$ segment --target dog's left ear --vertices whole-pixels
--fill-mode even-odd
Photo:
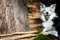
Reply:
[[[56,5],[57,4],[53,4],[50,6],[52,10],[53,8],[55,11]]]
[[[45,8],[45,5],[42,3],[40,3],[40,7],[41,9]]]

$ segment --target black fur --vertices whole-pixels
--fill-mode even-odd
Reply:
[[[55,18],[52,20],[54,23],[54,25],[53,25],[56,29],[57,30],[59,35],[60,35],[60,18],[58,17],[59,18]]]

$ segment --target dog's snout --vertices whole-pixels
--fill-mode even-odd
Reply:
[[[48,12],[45,13],[48,14]]]

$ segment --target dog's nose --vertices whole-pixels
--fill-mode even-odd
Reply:
[[[45,13],[48,14],[48,12]]]

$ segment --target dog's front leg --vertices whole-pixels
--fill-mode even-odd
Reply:
[[[49,30],[46,28],[44,28],[42,32],[43,33]]]
[[[43,35],[53,35],[57,37],[58,37],[58,32],[56,31],[47,31],[49,32],[44,32]]]
[[[51,25],[53,25],[53,21],[46,21],[48,22],[43,22],[42,25],[44,28],[42,32],[42,33],[53,29],[55,28]]]

